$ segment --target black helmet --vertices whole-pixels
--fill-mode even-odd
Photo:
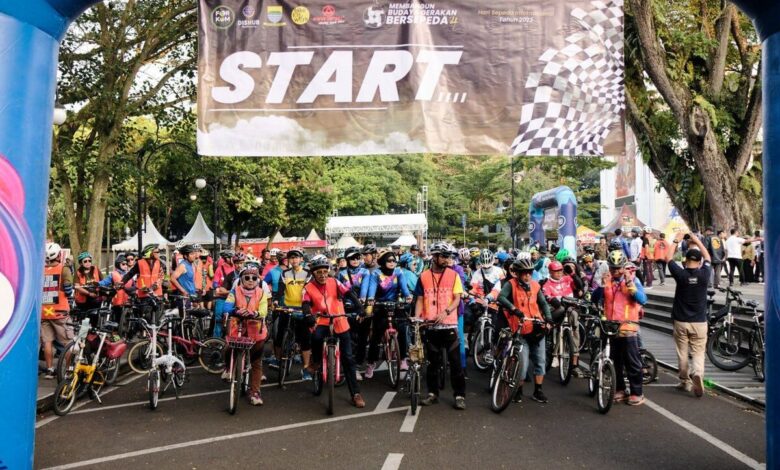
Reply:
[[[429,251],[431,255],[436,254],[450,254],[450,248],[448,243],[442,242],[437,242],[430,246]]]
[[[359,258],[361,254],[361,252],[359,248],[355,247],[350,247],[346,249],[344,253],[344,257],[348,260],[355,258]]]
[[[119,268],[121,264],[121,263],[125,263],[127,261],[125,255],[123,254],[119,254],[115,259],[115,260],[114,264],[115,268]]]
[[[228,259],[232,259],[235,254],[236,253],[232,250],[228,249],[220,252],[220,257],[223,258]]]
[[[196,249],[194,245],[186,244],[179,248],[179,252],[182,256],[186,256],[189,254],[200,251],[200,249]]]
[[[362,248],[361,253],[362,254],[376,254],[377,250],[376,246],[372,243],[368,243]]]
[[[412,244],[410,248],[410,251],[419,251],[419,248],[417,244]]]
[[[575,259],[571,256],[568,256],[563,259],[562,264],[577,264]]]
[[[330,263],[327,257],[323,255],[317,255],[311,259],[308,265],[309,271],[313,273],[315,271],[323,268],[330,269]]]
[[[297,249],[292,249],[287,252],[286,256],[288,259],[294,257],[299,257],[303,258],[303,254],[301,250]]]
[[[511,264],[510,269],[515,272],[528,271],[534,271],[534,264],[532,260],[524,257],[525,258],[520,258],[516,260]]]
[[[628,260],[622,250],[614,250],[616,251],[611,251],[607,257],[608,266],[611,268],[623,268]]]
[[[621,241],[615,238],[613,238],[610,242],[608,246],[608,251],[612,251],[621,250],[622,252],[622,245]]]

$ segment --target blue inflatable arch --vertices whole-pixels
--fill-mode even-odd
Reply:
[[[561,186],[535,194],[532,198],[529,209],[529,233],[532,240],[541,244],[546,243],[546,238],[543,223],[545,210],[556,206],[558,210],[558,246],[566,249],[571,253],[576,253],[577,201],[573,191],[568,186]]]

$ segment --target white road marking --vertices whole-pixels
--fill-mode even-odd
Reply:
[[[765,469],[767,465],[759,462],[712,435],[676,415],[657,404],[651,401],[646,399],[645,404],[652,409],[671,421],[713,445],[740,462],[753,469]]]
[[[389,453],[381,469],[382,470],[397,470],[400,466],[404,454],[396,453]]]
[[[377,405],[375,410],[378,411],[385,410],[389,408],[392,401],[396,394],[396,392],[386,392],[380,401]]]
[[[242,438],[316,425],[349,420],[353,419],[380,415],[408,410],[407,406],[391,408],[385,410],[357,413],[336,417],[327,418],[260,429],[184,442],[145,449],[92,459],[48,468],[43,470],[62,470],[90,466],[95,466],[102,463],[179,449],[209,444]]]
[[[409,408],[403,421],[400,430],[400,432],[410,433],[414,431],[415,426],[421,411],[419,406],[415,415],[412,415],[411,408]]]

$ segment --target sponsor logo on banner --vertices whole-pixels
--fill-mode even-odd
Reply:
[[[451,25],[458,24],[458,10],[456,9],[443,7],[435,3],[419,3],[408,2],[404,3],[390,3],[386,13],[386,25],[393,25],[420,24],[433,25]]]
[[[245,19],[240,20],[236,21],[238,26],[244,28],[256,28],[260,26],[260,19],[252,19],[256,14],[257,12],[255,8],[251,6],[247,6],[242,9],[242,13]]]
[[[387,14],[385,6],[372,5],[367,8],[364,12],[363,18],[365,26],[369,28],[376,29],[382,27],[385,18]]]
[[[266,14],[268,22],[264,22],[264,26],[284,26],[287,24],[283,20],[283,7],[278,5],[271,5],[267,7],[267,12]]]
[[[310,13],[308,9],[304,6],[297,6],[292,10],[291,17],[292,21],[297,25],[304,25],[309,21],[310,17]]]
[[[340,16],[336,15],[336,9],[334,5],[328,4],[323,7],[321,13],[323,13],[319,16],[312,17],[311,21],[318,25],[333,25],[342,24],[346,21],[344,16]]]
[[[214,27],[218,29],[226,29],[233,25],[235,21],[235,14],[233,10],[228,7],[223,5],[216,8],[212,11],[211,16],[211,21]]]

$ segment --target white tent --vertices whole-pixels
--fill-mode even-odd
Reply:
[[[320,241],[321,239],[318,235],[315,229],[311,229],[311,230],[308,236],[307,236],[305,240],[308,241]]]
[[[142,235],[142,239],[143,245],[154,243],[157,243],[160,248],[165,248],[170,242],[161,235],[154,225],[150,217],[147,214],[145,225],[145,230]],[[137,232],[134,236],[120,243],[112,245],[112,251],[121,251],[138,250],[138,236]]]
[[[185,237],[183,237],[180,241],[189,244],[213,245],[214,240],[214,234],[208,227],[205,222],[201,213],[199,212],[193,225]]]
[[[409,247],[418,243],[417,239],[414,236],[407,232],[403,232],[401,236],[389,245],[397,245],[403,247]]]
[[[338,250],[345,249],[351,247],[362,247],[362,245],[357,242],[352,236],[348,234],[344,234],[336,243],[336,244],[331,247]]]

